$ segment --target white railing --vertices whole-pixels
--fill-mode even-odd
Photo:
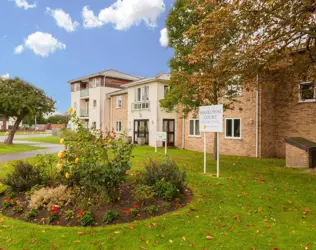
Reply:
[[[81,90],[80,93],[80,97],[88,97],[89,95],[89,89],[84,89],[86,90]]]

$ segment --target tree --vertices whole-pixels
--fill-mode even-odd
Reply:
[[[55,116],[51,116],[47,118],[47,122],[51,124],[67,124],[68,120],[68,117],[63,115],[53,115]]]
[[[35,116],[39,116],[43,114],[49,113],[54,111],[54,106],[55,102],[50,98],[46,96],[45,92],[18,78],[12,79],[0,79],[0,116],[8,117],[12,117],[16,119],[14,124],[12,128],[9,133],[8,137],[6,141],[7,144],[12,144],[14,136],[22,120],[27,117]]]
[[[215,105],[220,103],[224,104],[225,109],[232,108],[238,91],[238,87],[232,89],[232,86],[238,86],[238,76],[236,70],[236,63],[231,55],[234,51],[231,45],[236,37],[238,37],[239,27],[231,16],[232,6],[224,1],[189,1],[179,0],[169,15],[167,21],[167,26],[169,33],[170,47],[174,48],[175,54],[170,62],[171,72],[171,90],[160,104],[165,108],[172,110],[176,105],[181,104],[183,113],[196,112],[199,106],[206,105]],[[215,133],[213,154],[215,160],[217,151],[216,142],[217,138]]]

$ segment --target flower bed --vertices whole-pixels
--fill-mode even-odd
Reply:
[[[186,182],[185,173],[179,169],[176,163],[167,159],[161,163],[150,160],[146,163],[142,172],[131,172],[130,160],[132,156],[133,145],[126,143],[123,133],[119,138],[114,132],[104,132],[96,130],[88,131],[81,123],[74,112],[70,118],[76,129],[76,141],[65,142],[62,138],[60,142],[66,148],[58,153],[58,157],[50,155],[39,156],[36,164],[31,164],[24,162],[15,163],[13,172],[7,175],[2,181],[9,187],[0,197],[0,202],[2,206],[2,213],[10,217],[16,218],[39,224],[46,224],[72,226],[90,226],[128,222],[158,215],[175,210],[184,206],[191,200],[192,194],[190,190],[186,188]]]

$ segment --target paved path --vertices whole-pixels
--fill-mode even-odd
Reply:
[[[64,146],[57,144],[40,143],[36,142],[20,141],[14,141],[14,144],[21,144],[33,146],[42,147],[46,149],[42,149],[31,151],[14,153],[12,154],[0,155],[0,163],[15,160],[20,160],[28,158],[34,157],[39,154],[50,154],[59,152],[59,151],[64,149]],[[32,137],[27,137],[30,138]]]

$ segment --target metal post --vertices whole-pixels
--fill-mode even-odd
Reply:
[[[204,132],[204,174],[206,174],[206,132]]]
[[[219,154],[220,146],[219,133],[217,133],[217,179],[219,176]]]
[[[167,140],[166,138],[165,145],[165,155],[167,155]]]

